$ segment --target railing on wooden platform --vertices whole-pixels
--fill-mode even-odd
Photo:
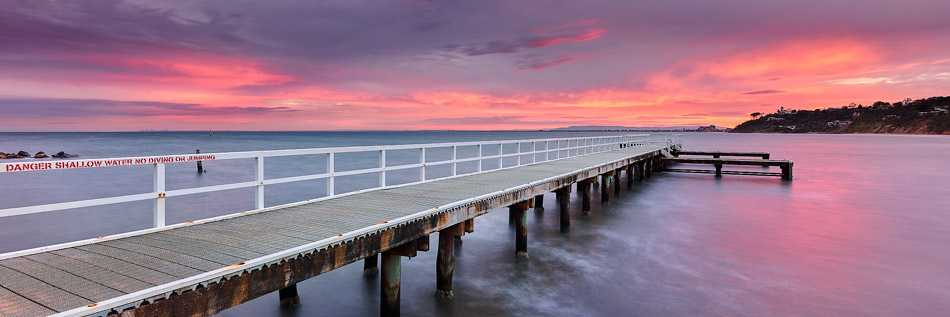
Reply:
[[[675,142],[673,137],[656,138],[647,134],[631,134],[610,136],[534,139],[373,146],[300,149],[177,155],[75,160],[48,160],[10,163],[0,163],[0,172],[50,171],[79,168],[108,167],[135,165],[153,165],[153,191],[146,193],[12,208],[0,209],[0,218],[12,216],[147,200],[153,200],[153,227],[165,227],[165,199],[171,197],[244,188],[255,188],[255,210],[264,209],[264,186],[269,185],[310,180],[326,179],[326,197],[336,196],[335,177],[373,173],[380,173],[377,186],[362,191],[387,187],[386,172],[391,171],[419,168],[419,180],[410,184],[426,181],[426,166],[451,165],[451,177],[458,176],[457,165],[464,162],[477,162],[476,171],[467,174],[483,172],[482,161],[497,160],[500,169],[618,149],[622,146],[661,142]],[[165,164],[174,163],[254,158],[254,181],[171,190],[166,189]],[[269,179],[264,177],[264,158],[277,157],[326,154],[326,172],[306,175]],[[378,167],[339,171],[334,167],[336,153],[378,152]],[[419,159],[417,163],[388,166],[386,160],[387,151],[418,150]],[[430,162],[426,160],[426,149],[451,148],[451,159]],[[458,158],[458,147],[477,147],[477,153],[475,157]],[[497,155],[482,155],[484,147],[497,147]],[[516,152],[504,153],[504,145],[516,145]],[[505,166],[503,160],[510,157],[517,157],[514,165]]]

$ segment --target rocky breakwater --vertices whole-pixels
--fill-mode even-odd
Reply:
[[[65,153],[63,150],[54,155],[50,156],[45,153],[41,151],[36,153],[35,155],[31,155],[29,152],[23,151],[19,151],[17,152],[9,152],[11,153],[0,152],[0,159],[12,159],[35,158],[39,159],[42,158],[68,158],[77,157],[80,155]]]

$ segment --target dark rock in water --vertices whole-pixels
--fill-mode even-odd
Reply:
[[[38,152],[32,157],[37,158],[45,158],[49,157],[46,153],[41,151],[42,152]]]
[[[7,159],[7,154],[2,152],[0,152],[0,159]]]
[[[31,154],[29,152],[23,151],[19,151],[17,154],[17,156],[22,157],[31,157]]]
[[[61,151],[51,157],[58,158],[64,158],[77,157],[80,155],[73,154],[69,154],[62,151]]]

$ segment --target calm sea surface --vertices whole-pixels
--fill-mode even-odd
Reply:
[[[580,216],[579,199],[572,200],[572,232],[561,234],[553,195],[545,195],[546,212],[529,211],[529,261],[517,261],[514,255],[514,233],[503,209],[476,219],[475,233],[465,236],[457,251],[453,300],[435,298],[435,248],[402,263],[402,313],[413,316],[556,315],[624,316],[629,315],[798,315],[945,316],[950,310],[950,137],[877,135],[784,135],[695,133],[684,135],[686,150],[765,151],[795,161],[794,181],[788,182],[775,177],[723,176],[663,173],[612,198],[609,206],[594,202],[591,216]],[[92,158],[217,152],[320,147],[559,137],[598,134],[482,132],[347,132],[231,133],[202,133],[0,133],[0,151],[64,151]],[[0,218],[0,253],[146,228],[151,225],[151,202],[141,202],[13,217]],[[0,208],[5,208],[149,192],[152,185],[150,166],[0,174]],[[223,312],[224,316],[378,315],[379,278],[363,278],[361,262],[300,283],[301,307],[280,309],[276,292]],[[168,223],[199,219],[253,208],[251,188],[202,195],[168,198]],[[168,164],[168,189],[175,189],[253,180],[252,160],[205,161],[206,174],[198,175],[192,163]],[[321,156],[265,159],[267,179],[321,172],[326,165]],[[322,180],[265,187],[265,203],[271,206],[324,195]],[[375,174],[337,180],[338,192],[365,188]],[[364,168],[376,164],[375,158],[356,155],[337,161],[340,169]],[[417,173],[390,174],[391,184],[410,181]],[[411,163],[414,153],[393,154],[389,161]],[[447,175],[447,170],[431,169],[430,176]],[[430,160],[446,154],[432,153]]]

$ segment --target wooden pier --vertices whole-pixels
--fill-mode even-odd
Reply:
[[[281,305],[299,304],[296,283],[364,259],[364,274],[373,275],[379,258],[381,316],[399,315],[401,258],[429,250],[429,235],[438,231],[436,296],[451,298],[455,263],[454,244],[457,237],[474,232],[474,218],[506,206],[517,229],[513,256],[528,257],[530,248],[526,222],[526,210],[541,202],[544,195],[553,192],[557,196],[561,229],[568,232],[570,225],[569,201],[572,184],[582,193],[582,210],[587,214],[591,205],[590,186],[599,182],[602,203],[607,203],[611,192],[620,191],[622,175],[626,174],[627,188],[651,176],[678,145],[642,143],[617,145],[611,150],[465,175],[333,196],[320,200],[257,210],[240,214],[146,230],[139,232],[4,254],[0,255],[0,316],[50,315],[75,316],[120,314],[124,316],[187,316],[210,315],[271,292],[278,291]]]
[[[771,176],[778,176],[785,180],[792,180],[792,172],[793,162],[788,160],[774,160],[768,159],[771,154],[764,152],[715,152],[709,151],[705,152],[695,151],[674,151],[674,157],[667,157],[661,158],[661,162],[666,166],[682,163],[685,164],[705,164],[714,166],[716,170],[686,169],[676,169],[665,167],[661,170],[669,172],[696,173],[714,174],[721,177],[723,174],[732,175]],[[767,167],[776,166],[781,169],[781,173],[756,171],[722,171],[723,165],[751,165]],[[720,157],[722,156],[751,156],[760,157],[763,159],[725,159]],[[713,158],[693,158],[675,157],[679,155],[702,155],[713,156]]]

